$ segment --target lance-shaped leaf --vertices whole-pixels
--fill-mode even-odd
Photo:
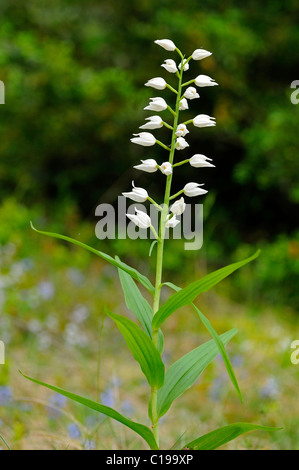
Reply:
[[[173,401],[181,395],[194,384],[194,383],[207,366],[214,360],[218,353],[218,348],[214,341],[212,340],[199,346],[182,357],[171,366],[166,373],[163,387],[158,391],[158,414],[160,418],[168,411]],[[237,333],[237,329],[233,329],[221,335],[221,341],[225,344]]]
[[[106,312],[115,322],[120,331],[124,337],[128,347],[132,353],[135,359],[139,364],[150,386],[158,389],[163,385],[165,369],[160,354],[147,334],[142,330],[135,323],[129,319],[111,312]]]
[[[259,249],[254,255],[244,260],[227,266],[211,273],[199,280],[192,283],[171,296],[161,307],[153,318],[153,328],[157,328],[175,311],[182,307],[191,304],[199,294],[207,291],[212,287],[228,276],[236,270],[253,260],[259,255],[260,251]]]
[[[258,430],[265,431],[277,431],[283,428],[277,428],[252,424],[248,423],[236,423],[226,426],[225,426],[206,434],[193,441],[189,443],[185,444],[184,448],[195,450],[214,450],[230,441],[247,432],[252,431]]]
[[[140,322],[148,336],[152,339],[152,318],[153,314],[152,309],[148,302],[142,295],[140,291],[131,276],[125,272],[119,269],[118,271],[120,280],[124,294],[125,298],[125,302],[127,307],[134,315]],[[157,348],[161,355],[163,351],[164,340],[162,331],[159,329],[158,339],[158,343]]]
[[[195,310],[199,316],[202,322],[211,335],[215,342],[222,357],[229,376],[237,392],[241,402],[242,402],[242,397],[240,389],[229,358],[222,341],[210,322],[204,314],[192,303],[192,306]],[[168,282],[164,284],[178,292],[181,289],[172,283]]]
[[[60,388],[40,381],[27,376],[21,373],[25,378],[33,382],[48,388],[68,398],[89,408],[99,412],[123,424],[131,429],[141,436],[148,444],[152,450],[157,450],[158,448],[156,441],[152,432],[147,426],[135,422],[123,415],[118,412],[112,408],[83,397]]]
[[[126,272],[132,277],[142,284],[151,294],[154,294],[154,288],[148,278],[140,273],[135,269],[120,261],[121,260],[117,261],[109,255],[97,250],[94,248],[79,241],[63,235],[55,233],[42,231],[38,230],[34,227],[32,223],[31,224],[32,229],[38,233],[44,235],[54,238],[61,239],[68,242],[81,247],[95,254],[116,267],[121,269]]]

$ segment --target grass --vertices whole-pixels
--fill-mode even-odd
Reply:
[[[115,269],[78,248],[70,249],[60,241],[45,238],[32,233],[28,227],[25,213],[26,224],[21,223],[5,238],[2,232],[0,280],[0,337],[6,344],[6,364],[0,367],[0,447],[16,449],[141,449],[145,447],[137,435],[107,418],[61,397],[24,379],[18,371],[112,406],[137,421],[149,424],[147,416],[148,389],[139,367],[126,348],[124,341],[110,319],[105,317],[104,310],[105,305],[117,314],[131,315],[126,309]],[[299,377],[299,367],[290,363],[290,343],[299,336],[299,319],[291,309],[253,303],[242,304],[227,299],[227,292],[232,287],[229,280],[222,285],[200,297],[196,303],[208,317],[217,331],[221,333],[233,327],[240,331],[227,347],[243,394],[244,405],[241,405],[229,380],[222,359],[218,356],[202,375],[195,386],[178,399],[161,422],[161,443],[164,448],[179,448],[184,442],[223,425],[239,421],[283,427],[282,431],[275,433],[251,433],[223,447],[225,449],[298,449],[298,414],[297,385]],[[192,308],[184,308],[172,315],[165,323],[164,333],[166,338],[164,360],[168,366],[182,355],[210,338]],[[174,281],[183,284],[180,272]],[[197,266],[194,274],[200,276]]]

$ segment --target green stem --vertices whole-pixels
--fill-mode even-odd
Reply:
[[[190,160],[191,159],[188,159],[184,160],[173,165],[173,167],[177,167],[189,162]]]
[[[165,190],[163,210],[162,208],[159,230],[159,237],[157,241],[156,277],[155,280],[155,288],[153,304],[153,316],[158,312],[159,308],[162,283],[163,261],[164,242],[165,232],[165,226],[167,217],[170,198],[171,185],[173,174],[167,176]],[[181,57],[181,69],[179,75],[179,82],[177,95],[175,112],[168,106],[174,116],[171,144],[169,156],[169,162],[173,165],[175,149],[176,135],[175,133],[178,125],[179,110],[182,88],[183,66],[183,60],[184,58],[181,52],[177,48],[177,51]],[[152,388],[151,393],[151,416],[153,433],[159,447],[159,418],[157,410],[157,397],[158,391],[156,388]],[[153,329],[152,340],[154,345],[157,347],[159,329]]]
[[[169,151],[170,151],[169,147],[168,147],[160,141],[158,140],[156,140],[156,143],[165,149]]]
[[[171,196],[170,196],[169,200],[173,200],[174,199],[180,195],[184,192],[184,190],[180,190],[180,191]]]

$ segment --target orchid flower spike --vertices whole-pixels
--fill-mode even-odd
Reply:
[[[189,69],[189,62],[188,64],[187,59],[184,59],[183,62],[183,69],[184,71],[188,71]],[[178,67],[181,71],[181,62]]]
[[[184,97],[191,100],[194,99],[199,98],[200,96],[197,92],[197,91],[195,87],[188,87],[185,92],[184,95]]]
[[[133,188],[131,192],[126,192],[122,193],[122,195],[136,202],[144,202],[147,200],[148,196],[148,194],[146,190],[142,188],[136,187],[135,188],[134,181],[132,181],[132,186]]]
[[[146,160],[141,160],[142,163],[138,165],[134,166],[134,168],[139,170],[144,171],[148,173],[152,173],[157,171],[158,170],[158,166],[157,162],[153,159],[148,159]]]
[[[215,118],[207,115],[205,114],[198,114],[193,120],[193,125],[196,127],[209,127],[214,126],[216,125]]]
[[[185,137],[186,134],[189,133],[189,132],[185,124],[179,124],[177,127],[175,134],[178,137]]]
[[[161,40],[156,40],[154,41],[155,43],[163,48],[168,51],[175,51],[176,47],[173,41],[172,41],[168,39],[163,39]]]
[[[165,227],[168,228],[173,228],[177,226],[180,222],[181,221],[177,220],[176,215],[172,216],[172,218],[170,214],[169,214],[166,219]]]
[[[190,158],[189,162],[191,166],[196,168],[205,167],[215,167],[215,165],[214,165],[209,162],[213,160],[212,159],[205,156],[206,155],[199,154],[195,154]]]
[[[167,162],[162,163],[160,167],[161,172],[167,176],[171,174],[173,173],[171,172],[173,172],[171,163],[167,161]]]
[[[161,117],[156,115],[144,119],[147,121],[149,121],[150,122],[146,122],[144,125],[140,126],[140,129],[155,129],[163,127],[163,121]]]
[[[166,59],[164,64],[161,65],[161,67],[166,68],[164,69],[171,73],[176,73],[177,71],[177,67],[175,61],[171,59]]]
[[[186,99],[187,98],[182,98],[180,101],[179,110],[185,110],[189,108],[188,103]]]
[[[203,184],[200,184],[192,182],[187,184],[186,184],[183,191],[184,191],[184,194],[189,197],[193,197],[205,194],[209,191],[207,191],[201,188],[199,188],[199,186],[203,186]]]
[[[146,132],[140,132],[142,133],[134,134],[132,135],[137,136],[129,140],[133,143],[144,146],[153,146],[156,142],[156,140],[153,134]]]
[[[147,86],[160,90],[162,90],[166,88],[166,81],[161,77],[156,77],[152,79],[150,79],[146,84],[145,82],[145,86]]]
[[[215,81],[215,80],[210,77],[206,75],[200,75],[195,78],[195,84],[199,87],[215,86],[219,84]]]
[[[200,48],[201,49],[196,49],[192,54],[192,59],[195,60],[201,60],[212,55],[212,53],[204,49]]]
[[[186,140],[182,137],[178,137],[176,141],[176,149],[178,150],[182,150],[186,148],[187,147],[189,147],[189,145]]]
[[[161,97],[153,97],[155,98],[150,98],[150,104],[144,108],[145,110],[156,111],[162,111],[167,109],[167,104],[165,100]]]
[[[136,208],[135,209],[136,215],[127,213],[126,216],[132,221],[139,227],[143,229],[146,229],[150,227],[151,225],[151,220],[149,216],[143,211]]]
[[[170,211],[175,215],[180,215],[185,211],[186,205],[182,196],[179,200],[175,201],[175,203],[170,207]]]

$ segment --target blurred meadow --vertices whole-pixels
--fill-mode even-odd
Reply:
[[[200,46],[214,53],[202,62],[192,62],[185,78],[189,80],[201,73],[212,76],[221,86],[200,89],[201,100],[192,101],[186,120],[201,112],[217,117],[217,127],[190,133],[190,151],[213,158],[216,169],[199,170],[183,167],[174,180],[174,192],[190,181],[204,182],[209,193],[195,202],[204,204],[204,245],[199,251],[184,251],[184,240],[169,240],[166,245],[164,279],[182,286],[220,267],[246,257],[261,249],[259,258],[198,298],[197,304],[220,334],[236,326],[239,331],[227,347],[243,394],[243,405],[237,399],[220,356],[207,368],[193,388],[184,394],[161,421],[161,446],[178,448],[186,437],[191,439],[222,425],[240,421],[283,427],[278,433],[250,433],[226,445],[224,449],[299,449],[299,413],[298,394],[299,366],[291,363],[291,342],[299,338],[299,226],[299,170],[298,147],[299,107],[291,103],[291,81],[298,79],[299,4],[295,0],[239,3],[230,1],[133,0],[129,1],[30,0],[22,5],[17,0],[1,0],[0,80],[5,83],[5,105],[0,105],[0,339],[6,344],[6,365],[0,365],[0,448],[22,449],[145,449],[134,433],[111,420],[24,379],[19,372],[112,406],[136,421],[147,423],[148,388],[139,368],[127,350],[120,333],[105,314],[105,306],[117,313],[131,316],[125,305],[116,269],[83,249],[32,232],[30,221],[39,229],[65,234],[121,259],[153,279],[155,256],[149,257],[150,240],[98,240],[95,235],[95,208],[102,202],[116,204],[118,195],[130,188],[132,179],[160,199],[164,175],[144,175],[131,168],[143,158],[164,159],[163,149],[149,150],[132,145],[129,139],[148,115],[143,110],[150,96],[161,95],[142,86],[150,78],[165,75],[160,63],[172,55],[153,44],[154,39],[170,38],[187,54]],[[164,357],[167,366],[210,337],[190,307],[171,315],[163,329],[166,339]],[[165,288],[164,299],[170,294]]]

